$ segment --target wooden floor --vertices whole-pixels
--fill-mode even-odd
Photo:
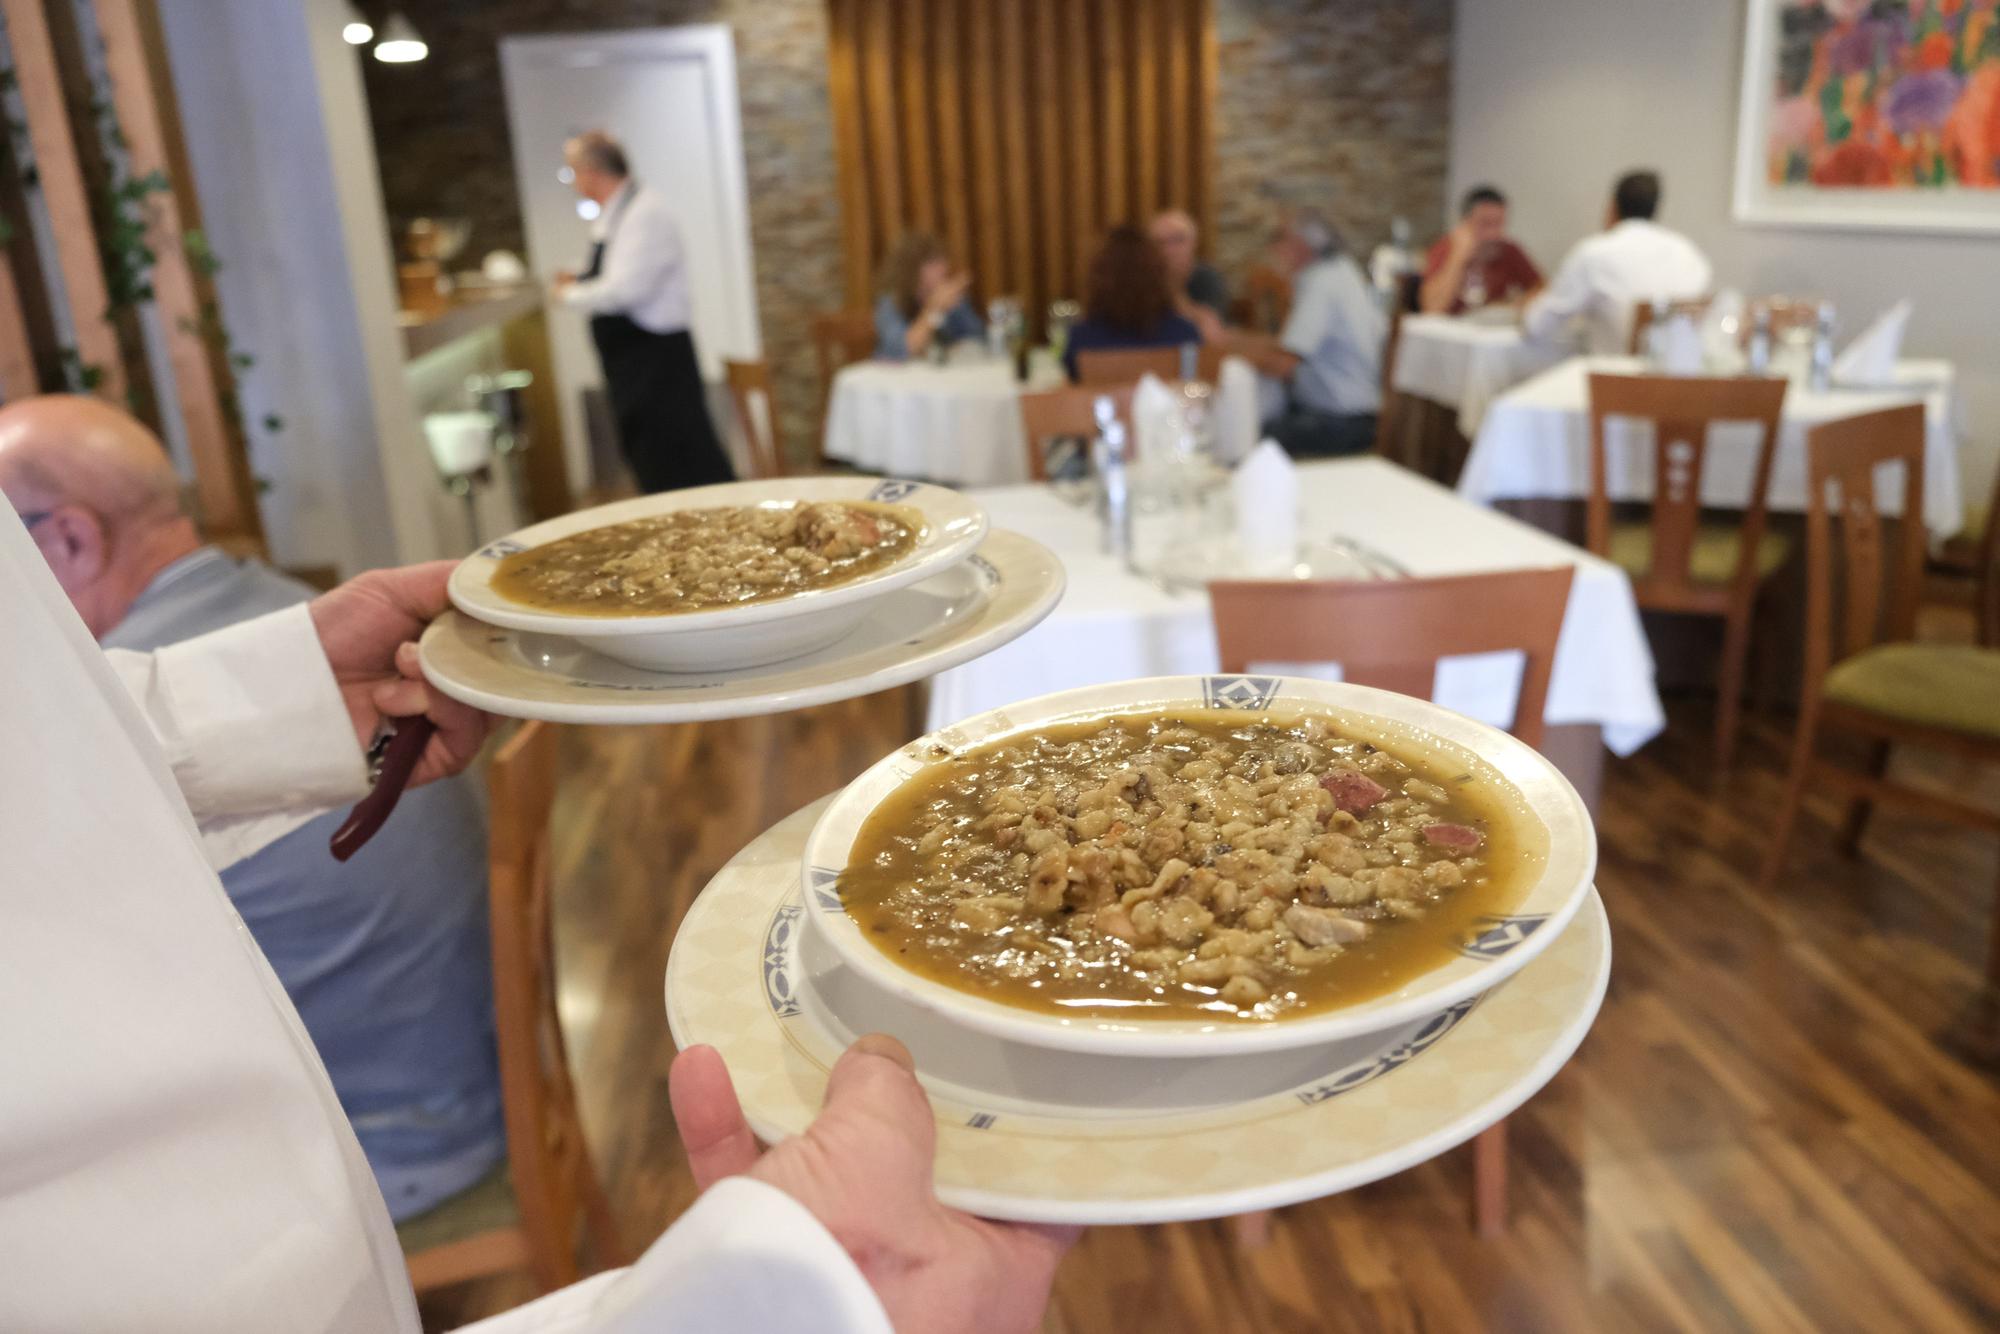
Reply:
[[[1763,720],[1752,725],[1738,773],[1717,785],[1706,774],[1707,707],[1677,701],[1670,732],[1610,772],[1602,817],[1600,879],[1616,940],[1610,998],[1575,1061],[1513,1119],[1513,1219],[1505,1237],[1481,1242],[1467,1227],[1468,1163],[1463,1150],[1373,1187],[1280,1213],[1269,1246],[1244,1253],[1221,1224],[1097,1230],[1063,1267],[1046,1327],[1051,1331],[1255,1331],[1992,1330],[2000,1327],[2000,1017],[1980,975],[2000,853],[1992,838],[1883,817],[1853,860],[1835,851],[1830,803],[1811,807],[1784,892],[1759,895],[1745,876],[1764,850],[1787,734]],[[662,971],[676,924],[712,870],[774,820],[836,787],[910,734],[908,700],[896,693],[779,718],[679,729],[570,731],[565,741],[558,912],[563,1003],[593,1145],[630,1243],[650,1241],[691,1199],[667,1103]],[[425,1302],[427,1325],[444,1329],[529,1296],[522,1281],[473,1284]],[[1940,764],[1927,772],[1940,783],[1976,781]]]

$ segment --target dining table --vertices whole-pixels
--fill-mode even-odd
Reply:
[[[1489,404],[1505,391],[1573,354],[1567,345],[1527,341],[1511,308],[1497,308],[1498,315],[1405,315],[1400,322],[1390,387],[1396,391],[1441,406],[1453,413],[1458,431],[1468,440],[1475,437]]]
[[[1580,356],[1569,358],[1499,395],[1487,406],[1456,486],[1461,497],[1484,506],[1503,501],[1580,500],[1590,495],[1590,374],[1654,374],[1639,357]],[[1922,403],[1927,418],[1922,501],[1924,522],[1934,540],[1954,535],[1965,523],[1959,455],[1967,432],[1963,402],[1952,362],[1934,359],[1898,360],[1887,383],[1817,388],[1794,382],[1787,390],[1767,496],[1771,511],[1798,513],[1806,510],[1806,432],[1816,425],[1898,405]],[[1712,428],[1702,480],[1702,503],[1715,508],[1742,509],[1749,497],[1755,461],[1753,424],[1723,422]],[[1606,490],[1614,501],[1650,500],[1653,487],[1650,437],[1638,424],[1614,419],[1606,428]],[[1879,478],[1876,498],[1883,513],[1902,512],[1901,476]]]
[[[825,456],[868,471],[967,486],[984,486],[1027,481],[1029,474],[1026,439],[1019,404],[1020,393],[1055,388],[1066,382],[1060,363],[1045,355],[1030,357],[1027,381],[1018,380],[1011,358],[988,356],[976,348],[942,366],[923,360],[900,362],[876,360],[851,363],[834,376],[827,410],[823,446]]]
[[[1545,751],[1594,807],[1605,753],[1630,754],[1665,726],[1651,656],[1629,580],[1619,567],[1501,513],[1470,504],[1442,486],[1382,458],[1366,456],[1299,465],[1300,540],[1350,544],[1383,570],[1419,577],[1568,565],[1576,571],[1547,693]],[[1053,549],[1068,570],[1067,592],[1048,619],[1012,644],[932,678],[927,709],[932,730],[1008,703],[1063,689],[1136,677],[1215,673],[1220,666],[1206,591],[1170,587],[1106,551],[1097,512],[1048,484],[976,490],[993,527],[1022,533]],[[1496,726],[1512,725],[1523,660],[1519,651],[1444,659],[1438,666],[1434,696],[1439,703]],[[1255,663],[1254,670],[1339,680],[1338,664]]]

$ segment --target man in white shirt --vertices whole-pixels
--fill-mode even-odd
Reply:
[[[429,783],[464,768],[482,743],[488,720],[425,684],[413,640],[444,607],[448,562],[365,575],[317,599],[147,654],[100,651],[10,506],[0,519],[0,935],[0,1330],[416,1333],[416,1310],[387,1209],[296,1012],[223,893],[215,872],[368,789],[361,743],[389,720],[426,715],[438,726],[414,777]],[[901,1048],[880,1038],[861,1041],[833,1070],[823,1115],[807,1133],[760,1156],[714,1051],[693,1048],[674,1063],[670,1094],[703,1198],[630,1269],[597,1276],[482,1325],[484,1331],[891,1331],[1008,1331],[1033,1329],[1070,1231],[985,1223],[941,1208],[929,1184],[935,1124]]]
[[[1572,321],[1582,321],[1587,352],[1605,356],[1628,352],[1634,311],[1640,304],[1695,298],[1707,291],[1713,273],[1709,262],[1693,242],[1653,221],[1659,206],[1662,183],[1653,171],[1633,171],[1618,179],[1607,212],[1606,231],[1580,241],[1565,259],[1552,283],[1523,310],[1523,330],[1530,342],[1550,343],[1562,338]]]
[[[1270,252],[1273,263],[1292,278],[1291,310],[1275,343],[1263,335],[1232,333],[1222,343],[1228,351],[1245,356],[1261,373],[1288,386],[1288,405],[1283,414],[1264,424],[1264,431],[1297,458],[1326,457],[1362,453],[1373,447],[1381,401],[1381,363],[1387,321],[1360,266],[1344,250],[1336,230],[1323,213],[1310,207],[1288,210]]]
[[[588,312],[624,454],[642,491],[647,493],[733,480],[733,472],[711,422],[691,328],[686,259],[678,227],[663,198],[631,178],[622,146],[599,130],[568,140],[564,159],[575,192],[599,208],[591,228],[592,252],[583,273],[558,273],[554,291],[563,302]]]

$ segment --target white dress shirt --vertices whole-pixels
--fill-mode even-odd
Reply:
[[[691,321],[684,251],[678,225],[660,196],[632,180],[611,199],[590,229],[591,240],[604,243],[597,276],[572,283],[563,293],[564,301],[593,315],[623,314],[651,333],[665,333],[688,329]]]
[[[1292,397],[1303,407],[1335,416],[1375,414],[1380,408],[1380,360],[1387,322],[1358,264],[1344,253],[1318,259],[1300,271],[1294,282],[1292,306],[1279,339],[1281,347],[1302,359],[1291,380]]]
[[[401,1251],[372,1175],[295,1010],[223,892],[214,868],[319,810],[354,799],[365,787],[361,755],[305,607],[291,608],[151,654],[103,653],[73,612],[18,520],[0,516],[0,974],[0,1330],[413,1333],[419,1328]],[[575,1285],[478,1327],[485,1331],[889,1330],[881,1305],[837,1243],[803,1208],[773,1188],[742,1179],[715,1187],[631,1268]]]
[[[1607,231],[1585,238],[1570,251],[1549,286],[1527,306],[1523,318],[1524,333],[1530,341],[1549,343],[1559,339],[1572,319],[1582,320],[1587,351],[1603,356],[1627,353],[1635,306],[1657,300],[1675,301],[1700,296],[1707,290],[1713,273],[1709,262],[1691,240],[1650,220],[1624,219]]]

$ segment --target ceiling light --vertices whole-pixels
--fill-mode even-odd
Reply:
[[[424,60],[428,54],[428,47],[404,14],[396,13],[389,18],[384,28],[382,37],[372,51],[376,59],[386,63],[409,63]]]
[[[348,44],[356,46],[364,46],[374,39],[374,29],[372,25],[355,5],[351,3],[347,7],[347,17],[342,30],[343,40]]]

